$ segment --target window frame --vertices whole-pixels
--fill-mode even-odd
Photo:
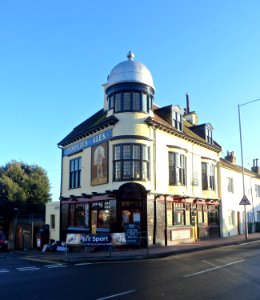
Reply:
[[[231,177],[227,177],[227,182],[228,180],[227,185],[227,190],[228,192],[233,194],[234,192],[234,179]]]
[[[169,185],[186,186],[187,182],[186,175],[187,177],[187,159],[185,155],[181,153],[170,151],[168,152],[169,170]]]
[[[210,190],[215,191],[216,189],[216,167],[214,164],[206,162],[201,162],[201,174],[202,186],[202,190]]]
[[[147,113],[152,109],[152,105],[153,97],[147,93],[139,91],[131,90],[126,90],[124,91],[116,92],[108,97],[109,105],[109,109],[113,109],[114,113],[131,112],[142,112]]]
[[[173,110],[172,113],[172,121],[173,127],[179,131],[183,131],[183,118],[181,113],[175,110]]]
[[[117,144],[113,146],[113,181],[128,181],[133,180],[148,181],[150,176],[149,171],[150,164],[149,163],[150,153],[150,149],[148,145],[137,143],[120,143],[122,144]]]
[[[55,229],[55,214],[50,214],[50,229]]]
[[[231,226],[236,226],[235,213],[235,211],[233,210],[228,210],[228,219],[227,217],[228,221],[228,225]]]
[[[213,134],[212,129],[211,129],[207,127],[205,129],[206,140],[211,146],[213,143]]]
[[[81,156],[74,158],[69,161],[69,169],[70,167],[69,174],[69,189],[71,189],[80,188],[81,186]]]
[[[260,197],[260,185],[256,184],[255,185],[255,189],[256,197]]]

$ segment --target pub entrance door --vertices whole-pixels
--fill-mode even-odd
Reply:
[[[133,209],[127,208],[129,209],[122,209],[121,218],[122,216],[122,226],[124,229],[125,225],[131,224],[134,224],[140,226],[141,224],[141,210],[139,209]]]
[[[125,231],[125,226],[129,224],[133,224],[139,227],[141,232],[145,232],[147,229],[146,204],[147,192],[143,186],[139,184],[135,183],[126,183],[121,186],[118,191],[117,196],[118,205],[117,214],[117,227],[120,233]]]

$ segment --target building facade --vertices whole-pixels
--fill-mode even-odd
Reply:
[[[245,219],[245,214],[248,228],[247,229],[249,233],[257,231],[260,232],[260,169],[258,165],[258,161],[254,159],[252,170],[244,169],[244,175],[245,195],[248,200],[248,203],[245,208],[241,201],[243,197],[243,185],[242,168],[236,164],[236,160],[234,152],[228,152],[225,158],[220,160],[220,176],[219,181],[220,185],[221,211],[220,226],[221,224],[221,236],[225,237],[242,234],[246,234]],[[246,208],[246,215],[245,213]]]
[[[138,229],[144,241],[150,245],[169,245],[194,241],[201,239],[218,237],[220,233],[219,203],[220,203],[218,175],[221,147],[213,138],[213,126],[209,123],[199,124],[197,114],[189,109],[189,99],[187,94],[187,104],[184,110],[177,105],[159,106],[154,104],[155,90],[152,75],[146,66],[134,60],[133,52],[129,52],[127,60],[120,63],[113,68],[104,87],[104,102],[102,108],[76,127],[58,144],[62,152],[61,209],[61,240],[65,240],[68,233],[95,234],[122,234],[131,225]]]
[[[50,240],[59,241],[60,239],[60,201],[52,201],[54,202],[50,202],[46,203],[45,218],[45,223],[49,225],[49,238]]]

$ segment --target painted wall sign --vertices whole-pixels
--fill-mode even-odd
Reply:
[[[63,156],[69,156],[75,153],[82,151],[82,150],[99,144],[112,138],[112,128],[101,133],[95,135],[82,141],[75,144],[65,149],[63,149]]]

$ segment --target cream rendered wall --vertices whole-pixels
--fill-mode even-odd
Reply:
[[[187,195],[195,197],[203,197],[218,198],[217,170],[216,166],[216,172],[215,176],[216,180],[216,191],[202,191],[201,182],[201,157],[206,157],[208,162],[209,161],[217,166],[217,162],[219,161],[219,154],[217,153],[178,137],[174,136],[162,131],[156,130],[156,154],[157,158],[156,167],[156,189],[158,193],[165,193],[181,195]],[[169,151],[177,152],[186,155],[187,161],[187,186],[169,186],[169,177],[168,154]],[[198,185],[193,185],[193,174],[196,173],[198,181]]]
[[[140,143],[150,146],[150,182],[138,181],[148,190],[155,193],[164,193],[193,196],[194,197],[203,197],[218,198],[218,190],[214,191],[202,191],[201,186],[201,157],[206,157],[211,162],[215,164],[219,161],[219,154],[208,149],[192,143],[188,141],[174,136],[161,130],[152,128],[144,122],[148,116],[146,113],[132,112],[125,112],[123,113],[114,114],[119,121],[113,126],[113,137],[128,135],[129,136],[138,136],[147,138],[149,139],[129,138],[122,138],[109,141],[109,180],[107,184],[91,186],[91,148],[84,149],[82,152],[69,156],[63,157],[62,186],[62,196],[67,197],[71,195],[79,196],[83,193],[102,192],[109,190],[117,189],[125,182],[113,182],[113,146],[120,143]],[[187,158],[187,186],[181,187],[169,186],[169,178],[168,151],[175,151],[174,149],[185,154]],[[78,156],[82,156],[82,161],[81,188],[73,189],[69,189],[69,161]],[[198,185],[192,185],[193,173],[197,173]],[[217,173],[215,177],[217,181]],[[216,181],[216,188],[218,186]]]
[[[254,215],[254,221],[256,222],[260,222],[260,221],[257,217],[257,214],[260,214],[260,197],[256,196],[255,184],[260,186],[260,179],[258,178],[251,178],[250,183],[250,190],[249,194],[251,194],[251,201],[250,199],[252,206],[252,210],[249,210],[250,213],[251,211]]]
[[[225,237],[239,234],[238,233],[238,227],[239,223],[242,231],[244,234],[244,225],[241,220],[237,220],[237,212],[241,212],[241,219],[243,215],[243,211],[244,207],[239,205],[239,203],[242,198],[242,179],[241,174],[233,170],[225,168],[222,165],[220,169],[221,187],[221,227],[221,236]],[[228,211],[235,211],[235,225],[229,224],[228,215]],[[228,187],[228,177],[233,178],[234,189],[234,193],[228,192],[227,185]]]
[[[52,239],[56,241],[60,240],[59,234],[60,228],[60,201],[53,201],[55,202],[50,202],[46,203],[45,222],[45,223],[50,225],[50,239]],[[55,228],[51,228],[51,215],[55,215]]]
[[[123,181],[117,182],[113,182],[113,146],[120,143],[138,143],[145,144],[151,147],[150,157],[153,157],[152,148],[153,143],[147,140],[143,139],[136,139],[132,138],[130,139],[122,139],[109,141],[109,171],[109,179],[107,184],[91,186],[91,148],[87,148],[80,152],[70,156],[64,156],[62,163],[62,196],[67,197],[71,195],[79,196],[83,193],[89,194],[93,192],[98,192],[102,193],[106,190],[110,190],[117,189],[124,183]],[[125,113],[115,114],[119,121],[117,123],[113,128],[113,137],[125,135],[135,135],[150,138],[151,132],[150,128],[143,122],[149,116],[145,113],[132,113],[123,112]],[[69,189],[69,166],[70,160],[75,158],[81,156],[82,160],[81,179],[81,188]],[[152,186],[150,181],[148,182],[139,182],[144,185],[146,189],[151,190]],[[153,174],[150,173],[152,178]],[[77,143],[81,141],[77,141]],[[151,169],[151,163],[150,166]]]

